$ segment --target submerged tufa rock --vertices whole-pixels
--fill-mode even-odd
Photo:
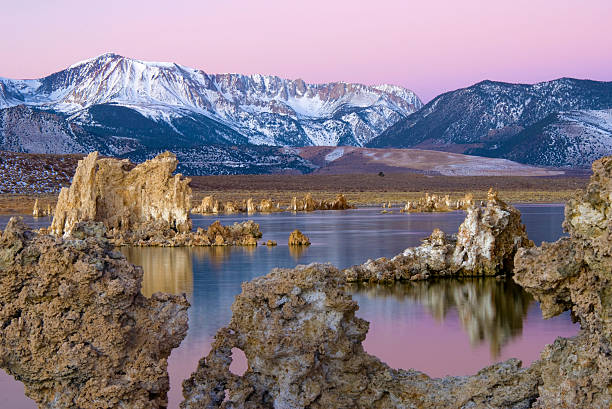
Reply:
[[[19,219],[12,218],[0,238],[0,366],[25,385],[25,393],[37,403],[39,408],[166,408],[169,385],[167,359],[172,349],[178,346],[187,333],[187,303],[186,298],[157,293],[148,299],[141,294],[142,268],[131,265],[103,239],[105,228],[102,223],[83,222],[72,225],[70,234],[64,238],[36,234]]]
[[[51,227],[51,233],[60,236],[70,234],[73,227],[79,221],[101,221],[110,232],[126,232],[138,229],[150,222],[154,222],[158,228],[170,229],[183,233],[191,230],[191,221],[189,217],[191,191],[188,179],[184,179],[181,174],[172,175],[178,163],[175,155],[167,152],[134,167],[128,160],[120,160],[109,158],[100,159],[97,152],[93,152],[79,162],[70,188],[62,188],[59,196],[54,218]]]
[[[297,229],[290,234],[288,241],[288,245],[291,246],[307,246],[311,244],[308,237],[302,233],[302,232]]]
[[[579,335],[570,339],[558,339],[551,345],[547,346],[542,354],[542,374],[543,382],[539,389],[540,396],[533,407],[540,408],[566,407],[571,408],[612,408],[612,218],[612,157],[606,157],[593,163],[593,175],[585,191],[580,191],[566,204],[564,227],[571,236],[550,244],[545,243],[540,247],[522,249],[516,254],[514,280],[539,300],[544,317],[551,317],[569,309],[582,326]]]
[[[314,264],[293,269],[275,269],[268,275],[244,284],[232,307],[233,315],[228,326],[219,330],[208,356],[201,360],[195,373],[183,383],[184,402],[180,405],[182,409],[219,408],[268,408],[272,409],[329,408],[525,408],[537,397],[538,376],[531,370],[521,369],[519,360],[511,360],[488,367],[473,376],[433,379],[416,370],[395,370],[365,352],[362,345],[368,330],[368,322],[354,316],[358,306],[344,290],[345,275],[331,265]],[[241,349],[248,360],[248,370],[241,376],[235,375],[229,369],[232,359],[232,349]]]
[[[426,279],[432,276],[462,275],[467,276],[495,275],[512,272],[514,257],[519,247],[531,247],[534,243],[529,240],[520,219],[520,211],[500,200],[495,192],[490,190],[486,207],[472,203],[467,210],[467,214],[456,235],[448,236],[439,229],[435,229],[430,236],[424,240],[421,246],[407,249],[390,260],[383,258],[368,261],[362,265],[354,266],[345,270],[347,281],[361,281],[386,282],[398,280],[411,280]]]
[[[223,204],[218,200],[213,197],[215,196],[205,196],[202,200],[200,205],[195,207],[191,210],[193,214],[194,213],[207,214],[218,213],[223,211]]]
[[[36,198],[33,207],[32,216],[36,218],[38,217],[42,217],[43,216],[42,211],[43,210],[39,208],[38,198],[37,200]]]

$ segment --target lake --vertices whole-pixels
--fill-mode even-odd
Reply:
[[[179,348],[174,350],[169,360],[169,370],[171,379],[170,408],[177,408],[181,398],[181,382],[196,368],[198,360],[209,352],[212,339],[217,330],[228,323],[231,317],[230,307],[243,282],[267,273],[274,267],[287,267],[314,262],[329,262],[340,268],[362,263],[369,258],[392,257],[408,247],[417,245],[436,227],[453,234],[464,219],[464,212],[420,214],[380,213],[380,209],[365,209],[304,213],[257,214],[247,217],[260,224],[264,240],[276,240],[279,246],[190,248],[121,248],[128,260],[144,267],[143,293],[148,296],[155,292],[186,293],[192,305],[189,311],[189,333]],[[394,368],[415,368],[433,376],[472,374],[484,366],[513,357],[519,358],[527,365],[539,358],[539,352],[558,336],[574,336],[579,329],[566,313],[549,320],[542,320],[538,303],[511,280],[464,278],[382,285],[351,284],[347,287],[361,307],[356,314],[370,322],[370,330],[364,343],[365,349]],[[518,205],[529,236],[538,245],[543,241],[555,241],[562,235],[563,205]],[[33,402],[24,397],[22,385],[0,371],[0,392],[7,407],[14,409],[34,409]],[[246,215],[203,216],[193,215],[194,227],[203,227],[218,219],[224,224],[246,220]],[[286,245],[289,234],[296,227],[310,238],[312,246],[294,250]],[[49,223],[48,219],[25,219],[41,227]],[[0,216],[0,228],[4,226],[9,217]],[[247,363],[237,362],[238,370]]]

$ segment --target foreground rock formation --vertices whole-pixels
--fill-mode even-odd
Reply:
[[[38,234],[13,217],[0,237],[0,366],[24,385],[26,394],[42,408],[166,408],[169,385],[166,361],[172,349],[178,346],[187,333],[187,302],[185,298],[158,293],[147,299],[140,292],[143,273],[141,268],[131,265],[102,238],[105,228],[101,223],[78,223],[70,226],[70,233],[63,238]]]
[[[290,233],[290,235],[288,241],[288,245],[291,246],[307,246],[311,244],[308,237],[301,232],[301,231],[297,229]]]
[[[540,301],[544,317],[551,317],[569,309],[582,326],[579,335],[571,339],[558,339],[543,351],[542,376],[545,382],[539,388],[539,397],[535,407],[612,408],[612,218],[612,157],[606,157],[593,163],[593,175],[587,188],[566,204],[564,227],[571,237],[536,248],[522,249],[516,254],[514,279]]]
[[[416,370],[394,370],[363,350],[362,344],[368,330],[368,323],[354,316],[358,306],[343,289],[344,275],[331,265],[314,264],[293,269],[277,269],[265,276],[244,284],[242,291],[232,306],[233,316],[228,326],[218,331],[209,356],[201,360],[195,373],[183,383],[184,400],[182,409],[219,408],[456,408],[526,408],[536,399],[540,379],[534,371],[521,369],[519,360],[510,360],[484,369],[474,376],[433,379]],[[243,351],[248,361],[248,370],[240,377],[229,370],[232,360],[232,348]]]
[[[191,231],[191,222],[189,217],[191,190],[188,179],[184,179],[181,174],[173,175],[178,163],[176,156],[168,152],[160,154],[155,158],[134,167],[128,160],[120,160],[109,158],[99,158],[98,152],[93,152],[79,162],[70,188],[63,188],[60,193],[51,229],[52,233],[59,236],[69,233],[79,221],[101,221],[111,234],[136,230],[154,224],[159,229],[169,229],[182,233]]]
[[[368,261],[362,265],[354,266],[345,270],[347,281],[391,282],[397,280],[413,280],[426,279],[432,276],[486,276],[510,273],[514,265],[514,256],[519,248],[533,246],[533,242],[529,240],[520,219],[520,212],[499,199],[496,192],[490,191],[486,205],[482,206],[472,202],[467,209],[467,214],[456,235],[449,236],[436,228],[429,237],[423,240],[422,246],[408,249],[391,259],[383,258]]]

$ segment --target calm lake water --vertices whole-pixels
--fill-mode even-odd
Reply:
[[[278,241],[278,247],[150,248],[122,248],[129,261],[144,267],[143,293],[148,296],[154,292],[186,293],[192,305],[189,311],[189,332],[181,346],[172,353],[169,363],[171,381],[170,408],[177,408],[181,398],[181,382],[196,368],[198,360],[209,352],[212,339],[217,330],[228,323],[231,317],[230,307],[243,282],[267,273],[274,267],[287,267],[314,262],[329,262],[341,268],[361,263],[369,258],[392,257],[407,247],[418,245],[436,227],[453,234],[465,217],[463,212],[422,214],[380,214],[380,209],[360,209],[356,210],[290,214],[253,215],[248,218],[260,224],[264,239]],[[370,330],[364,343],[366,350],[396,368],[414,368],[435,376],[472,374],[484,366],[513,357],[519,358],[527,365],[539,358],[539,351],[558,336],[574,336],[579,326],[572,324],[567,313],[549,320],[543,320],[537,303],[511,280],[484,279],[438,280],[389,286],[367,285],[349,285],[349,289],[361,307],[357,314],[370,322]],[[543,241],[555,241],[562,235],[563,205],[518,205],[529,236],[538,245]],[[0,370],[0,394],[4,400],[0,407],[15,409],[28,409],[36,407],[23,394],[23,386]],[[313,245],[300,250],[291,249],[286,245],[289,234],[295,227],[308,235]],[[225,224],[246,220],[245,214],[215,217],[194,216],[194,227],[205,226],[218,218]],[[246,366],[246,362],[236,362],[237,371]],[[39,219],[35,222],[40,226],[48,224],[48,220]],[[0,227],[4,227],[8,217],[0,217]]]

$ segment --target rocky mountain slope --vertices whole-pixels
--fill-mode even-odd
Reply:
[[[294,153],[283,152],[281,148],[262,146],[234,146],[210,145],[193,148],[186,148],[173,150],[179,161],[177,172],[187,175],[225,175],[287,173],[298,174],[309,173],[319,167]],[[25,194],[56,193],[64,186],[69,186],[79,160],[83,158],[83,154],[34,154],[0,151],[0,193]],[[151,149],[135,151],[119,157],[129,159],[136,164],[153,158],[164,151]]]
[[[65,119],[62,115],[44,111],[24,105],[19,105],[0,110],[0,149],[14,152],[52,154],[85,153],[96,150],[112,155],[120,154],[134,149],[140,145],[127,138],[108,136],[103,137],[91,134],[82,127]]]
[[[30,194],[53,193],[58,192],[61,187],[69,186],[78,162],[84,156],[79,154],[65,155],[29,154],[0,151],[0,194]]]
[[[491,156],[499,156],[537,165],[572,166],[586,166],[595,157],[612,153],[609,113],[592,111],[612,109],[612,82],[602,82],[564,78],[531,85],[484,81],[470,87],[442,94],[423,107],[420,111],[397,123],[367,144],[371,147],[418,147],[457,152],[468,152]],[[530,137],[537,135],[542,135],[537,146]],[[558,141],[549,144],[553,134]],[[582,113],[567,113],[566,111],[586,111]],[[550,128],[553,122],[559,123]],[[546,133],[540,130],[547,127]]]
[[[177,171],[186,175],[225,175],[248,174],[274,174],[283,173],[302,174],[309,173],[319,167],[294,152],[285,151],[283,148],[266,146],[237,146],[215,145],[204,145],[190,148],[176,148],[172,150],[179,160]],[[130,152],[122,156],[136,163],[143,162],[154,157],[163,152],[163,149],[149,149]]]
[[[562,165],[575,168],[587,168],[595,160],[612,153],[612,110],[590,110],[561,112],[552,114],[530,126],[508,139],[494,144],[488,144],[484,147],[468,150],[470,154],[507,158],[525,163],[548,166],[557,166]]]
[[[293,146],[316,145],[363,145],[379,135],[390,126],[419,109],[423,105],[414,93],[401,87],[389,85],[369,86],[339,82],[323,84],[309,84],[301,80],[287,80],[272,76],[229,74],[208,74],[202,71],[171,63],[144,62],[112,54],[106,54],[75,64],[64,70],[40,79],[30,80],[0,79],[0,109],[25,105],[60,115],[72,126],[78,126],[95,138],[110,139],[119,145],[115,150],[130,150],[136,145],[141,148],[156,148],[172,146],[186,147],[212,143]],[[60,145],[55,153],[83,152],[76,146]],[[13,149],[31,152],[31,145],[26,144]]]

